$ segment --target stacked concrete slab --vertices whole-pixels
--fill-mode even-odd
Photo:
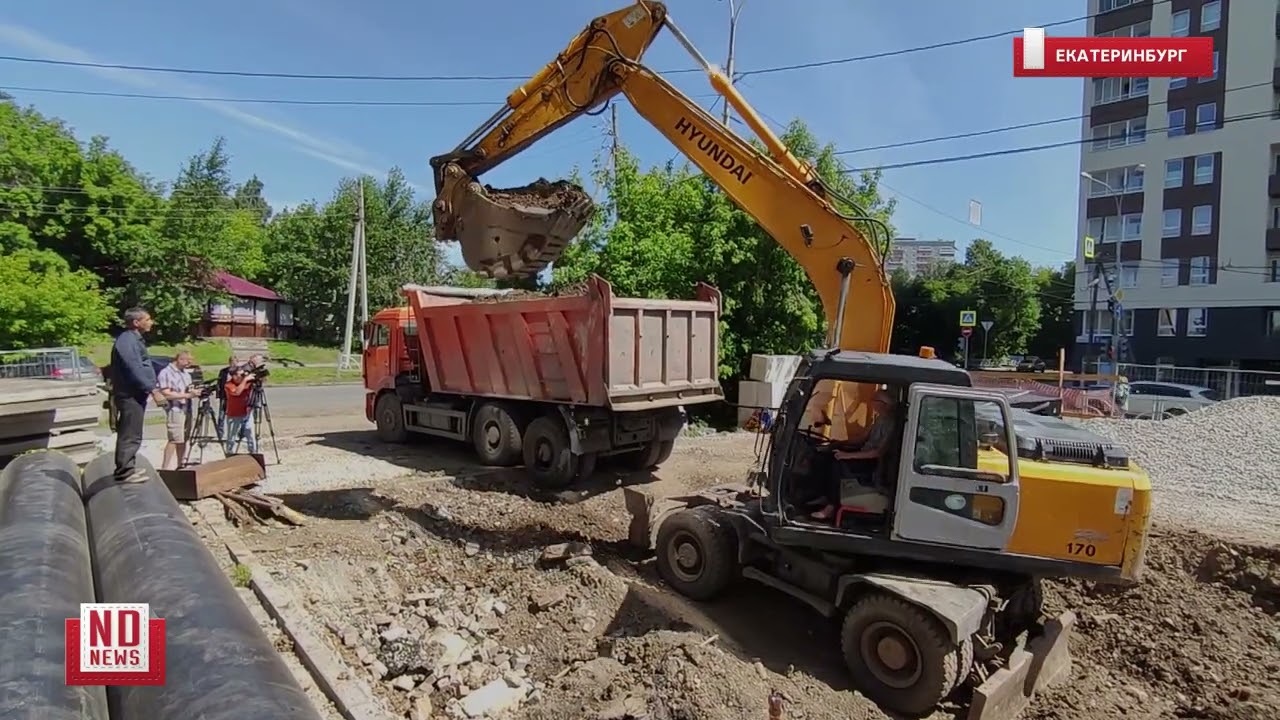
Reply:
[[[788,385],[798,369],[801,359],[800,355],[774,355],[752,354],[748,380],[740,381],[738,391],[738,427],[753,429],[759,428],[762,413],[767,413],[771,416],[776,414]]]
[[[55,449],[69,456],[80,465],[85,464],[97,454],[97,429],[103,412],[101,391],[94,384],[48,379],[0,379],[0,467],[7,465],[13,458],[31,450]]]

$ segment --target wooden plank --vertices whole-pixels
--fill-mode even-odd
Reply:
[[[53,435],[43,435],[14,439],[6,439],[0,442],[0,456],[11,456],[20,454],[29,450],[46,449],[62,449],[77,446],[96,443],[97,439],[96,431],[91,430],[83,430]]]
[[[260,454],[239,454],[229,457],[177,470],[158,470],[159,475],[175,498],[180,501],[199,500],[221,492],[243,488],[259,483],[266,477],[264,456]]]
[[[0,416],[0,439],[14,439],[43,434],[63,433],[79,429],[92,429],[97,426],[103,410],[96,404],[54,408],[48,410],[4,416]]]

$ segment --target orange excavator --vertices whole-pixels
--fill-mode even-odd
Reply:
[[[1123,584],[1139,580],[1150,520],[1150,478],[1120,446],[1063,422],[1014,409],[1003,394],[974,388],[969,375],[922,348],[919,356],[888,354],[895,302],[882,264],[888,228],[823,182],[813,168],[793,155],[720,71],[710,64],[673,22],[663,3],[642,1],[592,20],[553,61],[508,96],[505,106],[450,152],[431,159],[437,190],[434,211],[438,240],[460,242],[467,266],[493,277],[523,277],[545,269],[590,219],[594,206],[585,191],[569,183],[541,181],[522,188],[483,187],[478,178],[578,117],[595,112],[620,94],[802,265],[822,300],[829,330],[826,347],[807,354],[783,396],[759,468],[748,484],[711,488],[688,496],[662,498],[625,488],[633,541],[655,550],[662,580],[689,599],[710,599],[745,579],[779,589],[843,624],[836,630],[856,688],[888,711],[925,715],[954,692],[969,697],[971,720],[1016,716],[1037,689],[1070,675],[1067,642],[1074,614],[1042,615],[1041,579],[1071,577]],[[640,61],[645,51],[664,29],[684,46],[764,148],[757,149]],[[834,463],[835,449],[881,437],[872,463]],[[833,518],[818,519],[803,506],[816,486],[839,508]]]

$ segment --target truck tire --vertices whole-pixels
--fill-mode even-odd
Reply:
[[[376,430],[379,440],[388,443],[405,443],[408,437],[408,432],[405,426],[403,407],[398,397],[393,393],[388,392],[378,399],[375,406],[375,418]]]
[[[640,471],[656,468],[669,458],[674,448],[674,440],[660,441],[655,439],[642,449],[624,454],[618,457],[620,463],[625,469]]]
[[[571,450],[567,429],[562,419],[556,416],[544,415],[532,421],[524,434],[522,451],[525,468],[536,486],[546,489],[560,489],[590,475],[594,470],[597,456],[593,453],[576,455]]]
[[[842,627],[842,650],[856,689],[885,710],[911,716],[926,716],[963,680],[961,664],[964,648],[951,641],[949,634],[940,622],[926,611],[901,599],[884,593],[874,592],[860,599],[847,613]]]
[[[503,467],[514,466],[522,461],[522,434],[518,424],[507,407],[499,403],[486,402],[481,404],[472,417],[472,439],[475,450],[481,461],[486,465]]]
[[[732,527],[710,506],[677,511],[661,523],[656,542],[657,565],[660,575],[666,583],[682,595],[695,600],[712,600],[732,583],[737,576],[737,537]]]

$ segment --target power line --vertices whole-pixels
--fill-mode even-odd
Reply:
[[[331,74],[218,69],[107,63],[0,55],[0,61],[73,67],[123,70],[158,73],[253,78],[396,82],[446,82],[525,81],[531,76],[527,73],[513,74],[429,75]],[[744,77],[826,67],[900,56],[1010,37],[1022,32],[1022,28],[973,36],[965,38],[862,55],[774,66],[740,72],[737,77]],[[1050,28],[1089,20],[1106,13],[1099,12],[1073,18],[1040,24],[1039,27]],[[662,71],[663,74],[702,73],[701,68],[682,68]],[[1152,6],[1167,4],[1172,0],[1153,0]]]
[[[857,168],[845,168],[841,172],[852,173],[868,171],[898,169],[913,167],[944,164],[956,162],[1014,155],[1088,144],[1097,141],[1122,138],[1124,135],[1115,135],[1104,138],[1086,138],[1035,145],[1017,147],[972,154],[947,156],[916,161]],[[1222,125],[1238,122],[1275,118],[1275,111],[1267,110],[1223,119]],[[1167,132],[1170,128],[1147,129],[1146,134],[1163,132]]]
[[[1007,132],[1081,120],[1091,117],[1087,114],[1083,114],[1046,120],[1036,121],[950,135],[897,142],[861,148],[837,151],[835,155],[845,155],[889,149],[895,149],[951,140],[968,139]],[[1272,86],[1272,80],[1224,89],[1226,93]],[[1150,102],[1147,107],[1155,107],[1168,104],[1168,100],[1157,102]],[[1112,139],[1108,137],[1100,139]]]

